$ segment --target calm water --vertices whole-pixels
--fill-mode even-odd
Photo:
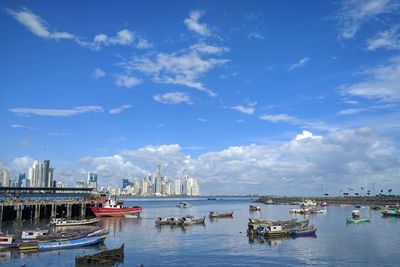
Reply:
[[[400,219],[381,216],[380,212],[362,208],[361,217],[371,217],[371,224],[345,225],[345,218],[350,216],[352,207],[330,206],[326,214],[307,216],[311,223],[316,225],[318,229],[316,238],[303,238],[268,241],[264,239],[249,239],[246,233],[248,217],[278,219],[305,218],[300,215],[292,216],[287,210],[294,206],[280,205],[261,205],[261,212],[249,212],[248,207],[251,200],[189,200],[194,207],[187,209],[180,209],[175,206],[180,200],[143,201],[126,202],[130,205],[140,205],[144,207],[141,218],[136,219],[114,218],[102,218],[99,225],[110,228],[110,233],[104,244],[85,248],[45,252],[23,253],[16,251],[0,252],[0,266],[20,266],[24,264],[28,266],[74,266],[74,256],[95,253],[106,248],[116,248],[125,243],[125,262],[119,266],[175,266],[300,266],[308,265],[315,266],[400,266]],[[155,227],[155,217],[180,216],[191,214],[197,217],[205,215],[212,210],[225,211],[234,210],[234,219],[206,220],[205,226],[192,226],[185,229],[169,226]],[[40,224],[7,222],[2,225],[1,231],[11,232],[15,229],[38,227],[44,227],[47,221]]]

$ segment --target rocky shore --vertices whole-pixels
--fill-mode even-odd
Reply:
[[[299,197],[277,196],[263,196],[259,198],[256,202],[260,203],[271,204],[296,204],[301,201],[308,199],[313,200],[317,202],[325,202],[331,204],[350,204],[371,205],[375,206],[386,205],[393,205],[400,204],[400,195],[392,195],[390,196],[344,196],[336,197],[332,196],[324,197],[319,197],[303,196]]]

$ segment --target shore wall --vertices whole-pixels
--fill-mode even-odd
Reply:
[[[392,196],[354,196],[332,197],[313,197],[307,196],[297,197],[275,196],[263,196],[259,198],[256,202],[261,203],[272,204],[295,204],[306,199],[313,200],[319,202],[325,202],[331,204],[351,204],[374,205],[393,205],[400,204],[400,195],[394,195]]]

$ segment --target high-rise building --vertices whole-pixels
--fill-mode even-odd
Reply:
[[[154,193],[157,195],[161,195],[161,187],[162,183],[161,172],[161,166],[159,163],[157,166],[157,174],[155,178],[154,189],[155,189]]]
[[[50,163],[50,160],[44,160],[44,162],[40,165],[42,165],[41,180],[41,187],[51,187],[48,185],[52,185],[49,182]]]
[[[85,181],[83,180],[77,180],[76,183],[75,187],[78,188],[85,188],[86,186],[85,185]]]
[[[31,188],[32,187],[41,187],[41,182],[40,178],[41,170],[41,166],[38,161],[35,160],[31,168],[29,168],[28,174],[28,178],[30,181]]]
[[[9,176],[9,171],[6,169],[1,169],[0,172],[0,183],[2,187],[9,187],[10,183]]]
[[[18,179],[17,182],[17,186],[20,186],[18,187],[22,186],[22,181],[26,179],[26,174],[24,173],[19,173]],[[24,187],[26,187],[25,185]]]
[[[98,176],[97,178],[97,173],[93,171],[89,171],[88,173],[87,182],[87,187],[90,188],[94,188],[97,192],[97,182]]]
[[[181,180],[177,179],[175,180],[174,181],[174,187],[173,194],[176,195],[181,195]]]
[[[122,189],[125,189],[126,187],[131,185],[131,181],[130,183],[129,179],[122,179]]]

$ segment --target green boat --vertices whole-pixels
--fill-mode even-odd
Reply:
[[[400,216],[400,209],[394,208],[387,208],[389,209],[385,209],[380,212],[385,216]]]
[[[346,221],[347,224],[352,224],[352,223],[356,224],[361,223],[369,223],[370,221],[370,219],[368,218],[361,218],[357,219],[351,218],[347,218]]]

